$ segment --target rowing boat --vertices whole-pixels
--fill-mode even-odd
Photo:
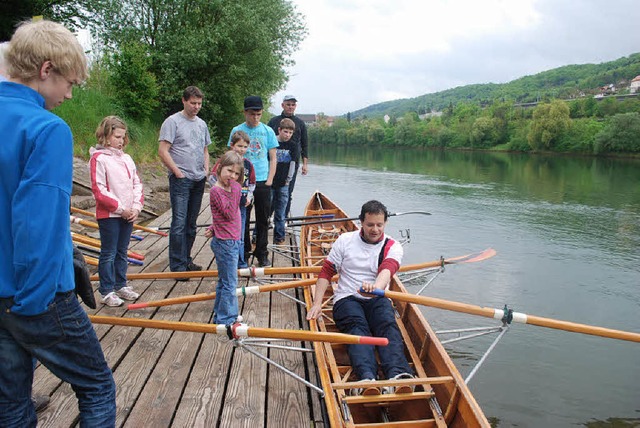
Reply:
[[[350,390],[359,385],[352,373],[346,346],[326,343],[314,343],[315,354],[329,422],[331,427],[405,427],[409,426],[430,427],[490,427],[488,421],[447,353],[416,304],[402,302],[394,302],[397,313],[396,320],[405,341],[405,353],[417,376],[410,380],[380,380],[366,385],[383,386],[416,385],[414,393],[353,396],[349,394]],[[309,201],[304,212],[305,216],[334,214],[334,222],[328,223],[301,225],[300,250],[301,264],[305,266],[320,266],[330,250],[332,242],[343,232],[357,230],[356,224],[334,203],[320,192],[316,192]],[[317,321],[310,321],[310,330],[332,332],[338,331],[332,319],[332,287],[328,287],[323,300],[323,316]],[[389,289],[397,292],[408,293],[398,277],[394,276]],[[305,288],[305,297],[307,308],[311,308],[315,290],[314,286]],[[304,278],[316,278],[316,273],[304,273]]]

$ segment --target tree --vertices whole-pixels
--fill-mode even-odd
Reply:
[[[35,16],[40,16],[63,24],[73,31],[82,26],[82,23],[87,23],[95,19],[95,15],[87,12],[94,9],[95,3],[101,0],[3,0],[0,4],[0,41],[5,41],[9,40],[14,32],[16,27],[20,22],[31,19]]]
[[[495,126],[494,119],[487,117],[479,117],[473,123],[471,131],[470,140],[472,147],[483,148],[487,148],[493,146],[496,142],[498,136],[498,132]]]
[[[555,100],[550,103],[541,104],[536,107],[533,113],[533,119],[531,124],[531,128],[527,137],[530,145],[534,150],[543,149],[553,149],[554,144],[571,125],[570,113],[568,105],[563,101],[559,100]]]
[[[141,43],[130,43],[123,46],[121,50],[113,56],[111,68],[110,82],[114,89],[117,103],[128,116],[138,119],[145,119],[149,118],[157,106],[158,88],[155,77],[149,70],[151,59]]]
[[[614,152],[640,152],[640,114],[635,112],[615,115],[611,118],[608,125],[601,132],[596,135],[594,151],[597,153]]]
[[[119,50],[128,43],[142,43],[150,54],[151,62],[149,69],[155,76],[159,87],[159,99],[165,113],[180,109],[180,95],[186,86],[196,85],[205,92],[204,104],[200,115],[219,130],[218,136],[225,139],[232,126],[241,120],[242,102],[246,95],[260,95],[267,99],[284,85],[287,79],[285,68],[292,65],[291,55],[306,34],[303,18],[288,0],[264,0],[257,2],[232,2],[224,0],[122,0],[118,2],[105,0],[99,15],[104,18],[95,29],[106,45],[115,50]],[[114,21],[113,16],[126,17]]]

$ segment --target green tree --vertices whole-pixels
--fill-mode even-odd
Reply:
[[[470,136],[472,147],[483,148],[488,148],[496,144],[498,133],[493,119],[488,117],[479,117],[473,123]]]
[[[563,101],[559,100],[555,100],[550,103],[541,104],[536,107],[533,113],[533,118],[528,136],[529,143],[534,150],[545,149],[553,149],[556,142],[571,125],[570,113],[568,105]]]
[[[610,118],[609,122],[604,129],[595,136],[595,143],[594,150],[596,153],[617,152],[640,152],[640,113],[631,113],[619,114]]]
[[[165,113],[179,109],[182,90],[189,85],[199,86],[205,93],[204,105],[200,115],[218,130],[218,136],[225,139],[232,126],[241,120],[242,102],[246,95],[260,95],[267,99],[284,85],[287,79],[285,68],[293,64],[291,57],[306,33],[304,21],[291,2],[284,0],[263,0],[259,2],[232,2],[225,0],[122,0],[118,2],[105,2],[99,16],[104,18],[95,29],[106,44],[117,51],[131,41],[144,44],[151,57],[150,71],[155,75],[159,86],[159,99]],[[112,19],[113,15],[124,19]]]
[[[20,22],[31,19],[35,16],[42,16],[47,19],[62,23],[70,29],[75,30],[83,24],[95,20],[95,15],[87,11],[94,10],[95,3],[102,0],[3,0],[0,3],[0,41],[4,41],[9,40],[14,32],[16,27]]]
[[[117,102],[125,113],[129,116],[136,119],[148,119],[158,105],[158,88],[155,77],[149,70],[151,63],[151,58],[147,53],[144,45],[132,42],[122,46],[121,50],[113,55],[111,69],[110,80]]]

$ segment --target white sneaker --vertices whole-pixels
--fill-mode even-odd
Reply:
[[[383,387],[382,392],[384,394],[392,394],[396,393],[401,394],[414,392],[416,386],[412,385],[401,385],[396,387],[395,386]],[[415,377],[408,373],[401,373],[391,378],[390,380],[394,380],[411,379]]]
[[[115,292],[111,292],[104,296],[103,295],[101,300],[103,304],[113,307],[117,307],[123,304],[123,300],[118,297]]]
[[[243,319],[243,316],[242,315],[238,315],[236,319],[237,324],[238,323],[242,323]]]
[[[123,300],[134,301],[139,297],[138,293],[134,292],[132,288],[128,286],[125,286],[120,289],[115,291],[116,295]]]

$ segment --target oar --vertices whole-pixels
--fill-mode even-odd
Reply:
[[[161,236],[168,236],[167,233],[159,231],[155,229],[136,224],[132,227],[137,230],[141,230],[147,232],[157,234]],[[88,216],[95,218],[96,217],[95,213],[74,207],[70,207],[71,212]]]
[[[330,223],[338,223],[348,221],[352,221],[359,220],[359,217],[354,217],[350,218],[338,218],[323,220],[318,220],[306,222],[290,223],[289,226],[294,227],[309,225],[321,224]],[[431,215],[431,213],[423,211],[409,211],[411,212],[388,213],[388,217],[393,216],[399,216],[403,215],[412,214]]]
[[[128,305],[128,309],[132,310],[150,307],[158,307],[176,304],[180,304],[211,300],[215,299],[216,292],[210,292],[187,296],[183,296],[154,301],[134,303]],[[238,297],[243,295],[256,294],[262,292],[267,292],[299,287],[315,284],[316,279],[309,279],[305,280],[298,280],[258,286],[244,287],[237,288],[235,293]]]
[[[591,335],[636,342],[640,342],[640,333],[629,332],[582,324],[535,316],[517,312],[512,312],[508,310],[508,315],[515,322],[549,328]],[[424,305],[457,312],[461,312],[501,320],[505,315],[505,310],[488,308],[430,297],[420,296],[404,293],[386,290],[374,290],[372,294],[386,297],[396,300]],[[361,288],[361,292],[366,293]]]
[[[80,243],[91,247],[99,252],[101,247],[101,243],[99,240],[81,235],[74,232],[71,232],[72,237],[72,241],[76,243]],[[139,260],[144,260],[145,256],[141,254],[128,250],[127,254],[131,258]]]
[[[98,248],[94,247],[84,244],[80,243],[76,243],[77,247],[84,252],[88,252],[93,254],[97,254],[99,255],[101,250]],[[128,257],[127,259],[128,263],[140,266],[144,265],[143,261],[134,258]]]
[[[98,259],[87,255],[83,253],[83,255],[85,262],[89,265],[94,266],[98,266],[99,262]]]
[[[480,252],[452,258],[444,259],[416,264],[405,265],[400,267],[399,271],[402,272],[441,266],[449,264],[455,264],[476,262],[488,259],[496,255],[496,250],[489,248]],[[323,267],[317,266],[302,266],[300,267],[281,267],[259,268],[252,267],[238,270],[238,275],[242,277],[257,277],[273,275],[311,273],[319,273]],[[127,275],[127,280],[147,280],[166,279],[189,278],[196,278],[217,277],[219,271],[215,270],[206,270],[204,271],[168,272],[155,272],[133,273]],[[93,275],[90,280],[95,281],[99,279],[98,275]]]
[[[322,214],[324,215],[307,216],[289,217],[284,219],[285,222],[290,222],[303,220],[314,219],[330,219],[335,217],[335,214]],[[154,228],[154,230],[170,230],[170,226],[163,226]],[[198,228],[207,227],[211,226],[208,224],[199,224],[195,226]],[[250,221],[251,224],[255,223],[255,219]]]
[[[348,344],[362,344],[378,346],[388,346],[388,339],[380,337],[358,336],[340,333],[322,332],[313,332],[305,330],[295,330],[251,327],[237,323],[230,327],[220,324],[210,324],[191,322],[169,321],[120,317],[101,316],[89,315],[90,319],[93,323],[148,328],[152,328],[179,331],[218,334],[226,335],[231,334],[234,338],[245,337],[254,337],[320,342]]]

